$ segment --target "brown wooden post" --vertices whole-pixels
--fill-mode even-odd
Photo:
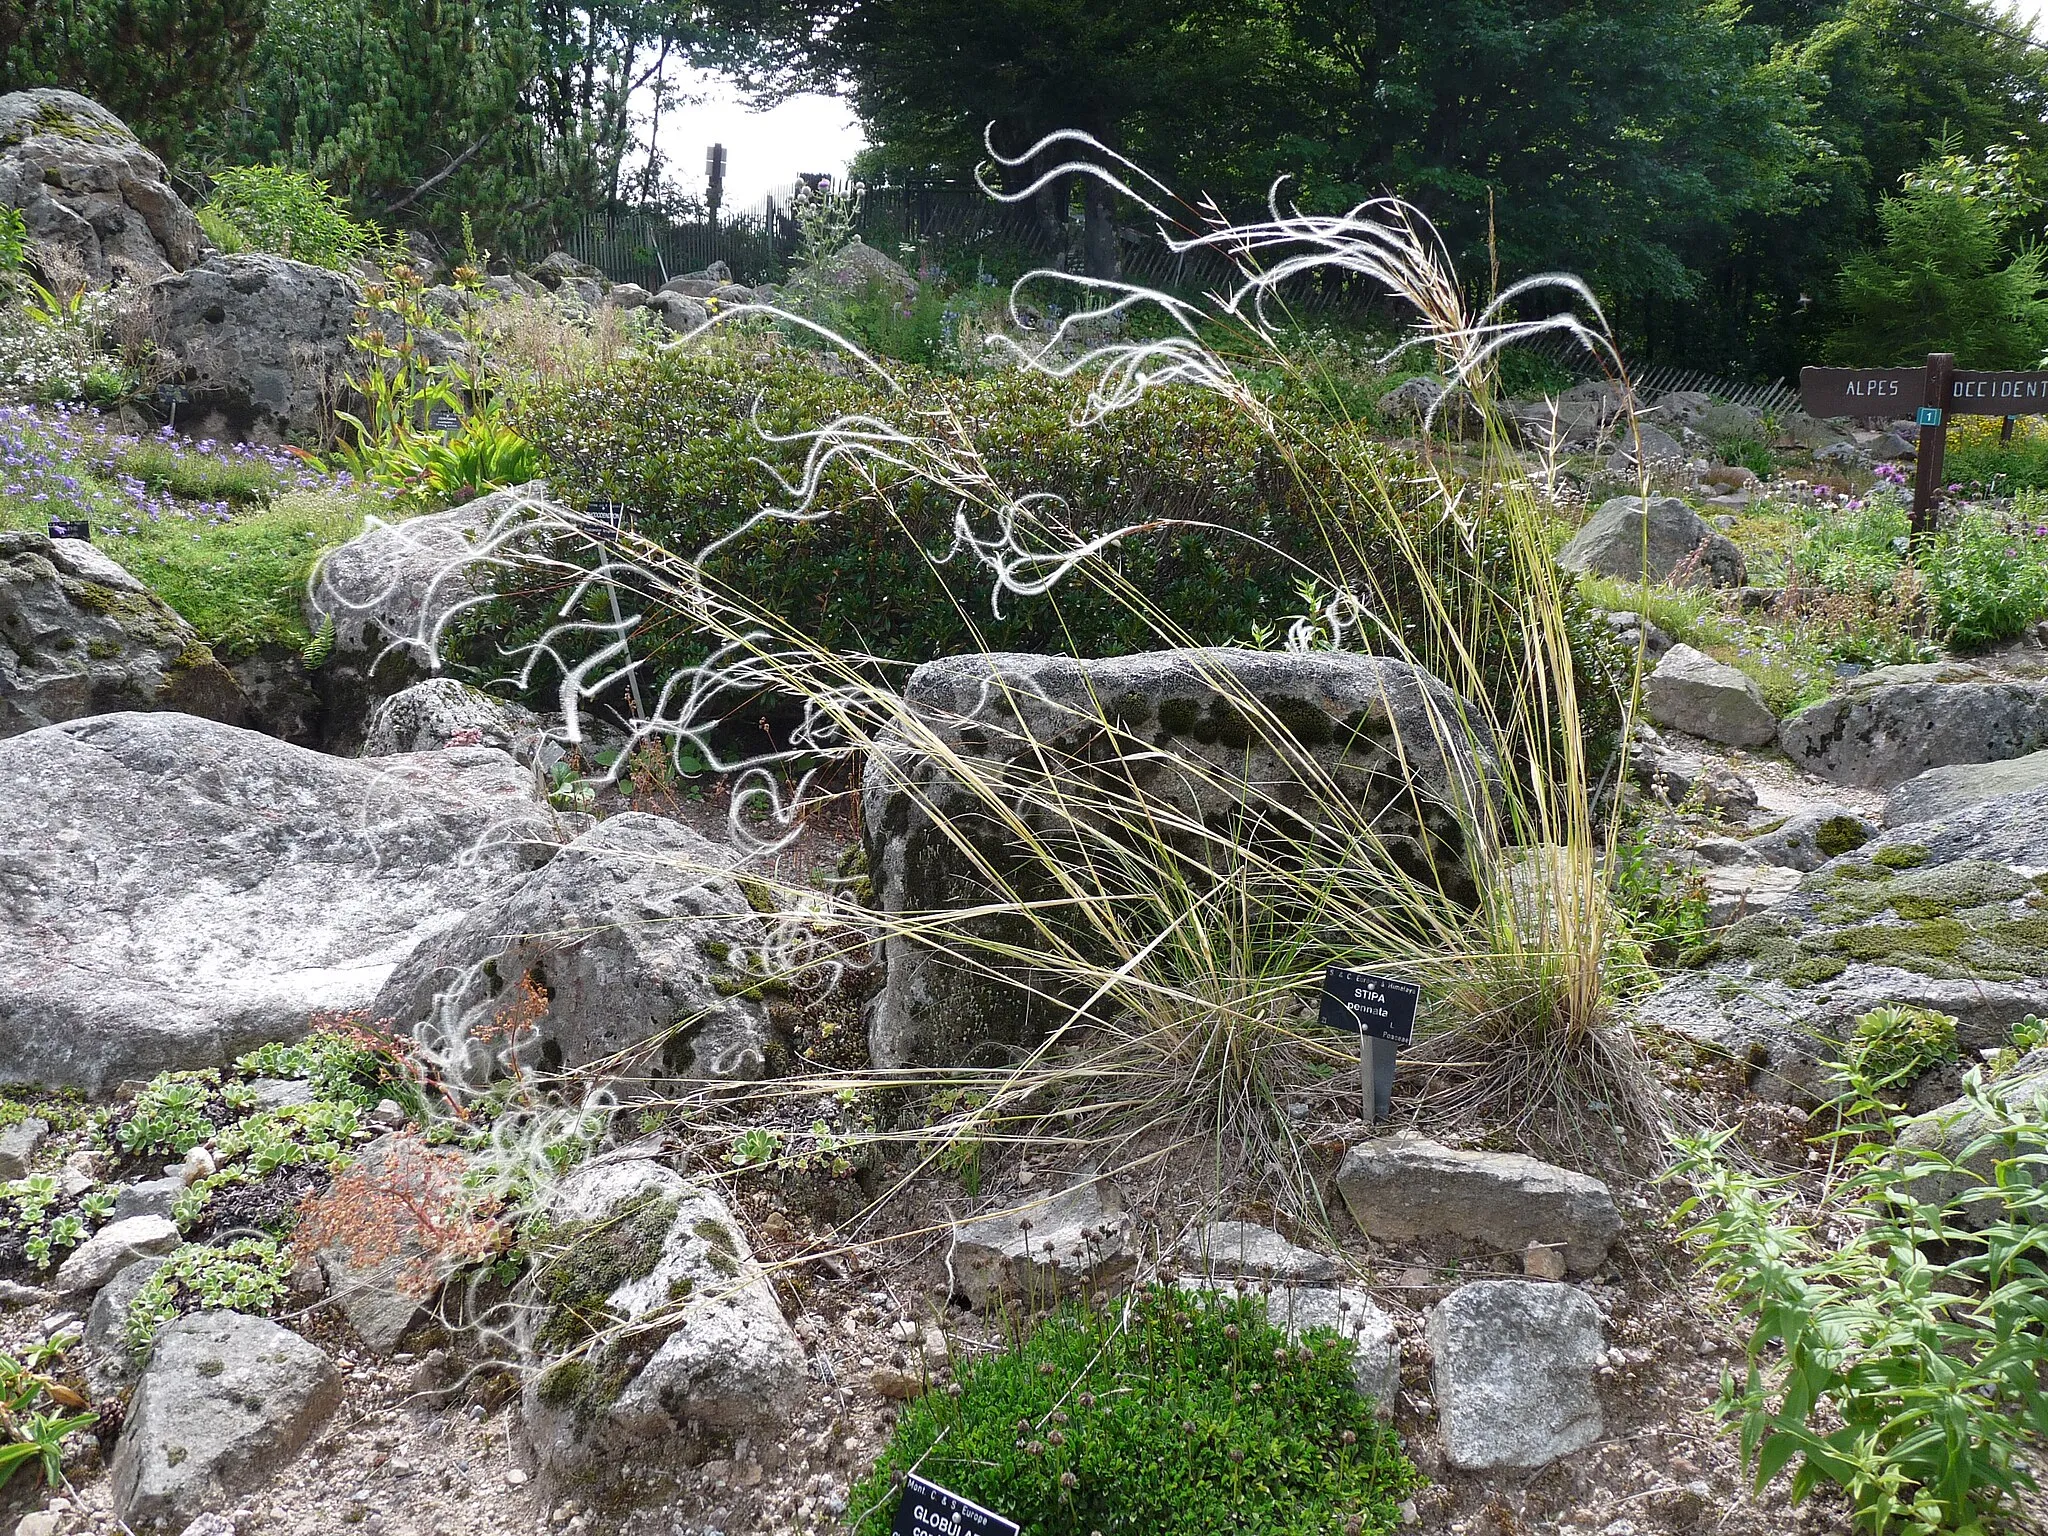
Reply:
[[[1915,487],[1911,516],[1911,534],[1915,545],[1934,531],[1936,505],[1943,477],[1948,417],[1954,378],[1954,355],[1936,352],[1926,359],[1925,385],[1918,441]]]

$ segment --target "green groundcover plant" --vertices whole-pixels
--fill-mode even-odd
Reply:
[[[1350,1345],[1333,1334],[1311,1329],[1295,1341],[1269,1321],[1265,1302],[1157,1288],[1128,1299],[1063,1307],[1015,1347],[966,1366],[953,1388],[928,1394],[910,1407],[872,1472],[852,1492],[848,1515],[858,1536],[885,1536],[898,1501],[901,1475],[913,1471],[1017,1522],[1029,1536],[1143,1533],[1147,1536],[1215,1536],[1244,1531],[1269,1536],[1361,1536],[1396,1528],[1398,1500],[1422,1480],[1352,1380]]]
[[[272,1237],[258,1236],[238,1238],[221,1245],[191,1244],[177,1250],[143,1282],[123,1321],[123,1335],[129,1349],[139,1357],[147,1353],[161,1327],[179,1317],[193,1312],[226,1310],[262,1316],[274,1312],[286,1299],[291,1257]]]
[[[2041,1095],[1969,1075],[1965,1109],[1943,1112],[1945,1136],[1903,1115],[1894,1100],[1910,1067],[1881,1052],[1871,1077],[1852,1048],[1843,1093],[1821,1116],[1836,1125],[1834,1174],[1819,1201],[1806,1205],[1790,1179],[1763,1178],[1739,1166],[1726,1150],[1729,1133],[1685,1141],[1675,1173],[1695,1191],[1677,1210],[1706,1267],[1751,1324],[1743,1374],[1724,1377],[1720,1410],[1739,1427],[1741,1449],[1760,1487],[1790,1469],[1792,1495],[1802,1500],[1825,1483],[1840,1487],[1859,1529],[1878,1536],[2003,1531],[2017,1499],[2038,1491],[2038,1450],[2048,1432],[2048,1390],[2040,1370],[2048,1345],[2048,1198],[2040,1179],[2048,1155],[2048,1101]]]

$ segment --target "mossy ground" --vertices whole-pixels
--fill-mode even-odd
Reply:
[[[1751,977],[1804,988],[1835,978],[1852,963],[1887,965],[1940,979],[1998,981],[2048,979],[2048,880],[2030,879],[2001,864],[1966,860],[1926,868],[1910,856],[1897,874],[1878,863],[1853,862],[1829,871],[1818,880],[1818,899],[1809,919],[1764,913],[1738,921],[1720,937],[1687,953],[1683,963],[1696,967],[1725,959],[1746,961]]]

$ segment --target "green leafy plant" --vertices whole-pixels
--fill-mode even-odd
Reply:
[[[1857,1017],[1847,1043],[1847,1065],[1851,1072],[1877,1089],[1903,1088],[1936,1064],[1957,1059],[1956,1018],[1926,1008],[1888,1004]]]
[[[214,1134],[215,1121],[210,1111],[217,1102],[221,1076],[215,1070],[196,1072],[166,1072],[151,1080],[136,1096],[121,1117],[115,1135],[122,1148],[133,1155],[181,1157]]]
[[[67,1435],[95,1424],[98,1415],[85,1409],[85,1400],[45,1372],[75,1340],[75,1336],[60,1336],[32,1349],[24,1359],[0,1353],[0,1487],[4,1487],[17,1472],[29,1467],[40,1467],[47,1487],[55,1488],[63,1484],[63,1441]]]
[[[1793,1497],[1802,1501],[1825,1482],[1840,1487],[1860,1531],[1983,1536],[1997,1528],[2017,1496],[2036,1489],[2039,1447],[2048,1429],[2048,1391],[2039,1368],[2048,1346],[2048,1281],[2040,1257],[2048,1200],[2039,1176],[2048,1159],[2048,1104],[1987,1087],[1974,1071],[1966,1082],[1967,1111],[1935,1136],[1887,1102],[1884,1085],[1851,1066],[1834,1110],[1835,1172],[1816,1205],[1785,1180],[1759,1177],[1727,1156],[1728,1132],[1683,1141],[1672,1174],[1694,1190],[1675,1212],[1706,1268],[1751,1323],[1745,1374],[1724,1378],[1720,1410],[1738,1426],[1743,1456],[1761,1487],[1791,1467]]]
[[[326,184],[298,170],[266,165],[222,166],[211,172],[212,194],[199,210],[203,228],[222,250],[264,252],[342,271],[358,261],[383,254],[387,240],[382,232],[353,218],[342,201],[329,194]]]
[[[848,1518],[857,1536],[881,1536],[890,1529],[902,1473],[913,1470],[1015,1521],[1031,1536],[1112,1529],[1163,1533],[1245,1531],[1287,1536],[1392,1532],[1398,1525],[1397,1501],[1421,1480],[1352,1378],[1350,1342],[1318,1329],[1291,1340],[1257,1298],[1233,1301],[1160,1287],[1106,1307],[1067,1305],[1010,1349],[963,1366],[955,1389],[930,1392],[911,1404],[872,1472],[852,1489]],[[1287,1304],[1278,1292],[1269,1303],[1277,1316]]]
[[[189,1244],[176,1250],[142,1283],[121,1326],[129,1352],[139,1359],[145,1357],[162,1325],[192,1312],[225,1310],[261,1316],[273,1314],[286,1298],[292,1260],[289,1252],[268,1236],[238,1238],[220,1245]]]
[[[365,1030],[349,1016],[337,1021],[331,1016],[296,1043],[270,1042],[237,1059],[236,1071],[248,1077],[307,1079],[317,1099],[363,1110],[371,1109],[388,1096],[419,1118],[419,1086],[400,1055],[397,1042]]]

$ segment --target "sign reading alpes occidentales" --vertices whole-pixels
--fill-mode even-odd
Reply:
[[[1936,353],[1917,368],[1803,368],[1801,375],[1802,406],[1816,417],[1849,416],[1895,418],[1911,413],[1918,431],[1915,485],[1911,524],[1915,541],[1933,530],[1936,501],[1942,484],[1948,420],[1951,415],[2016,416],[2048,413],[2048,371],[1998,372],[1956,370],[1953,355]]]

